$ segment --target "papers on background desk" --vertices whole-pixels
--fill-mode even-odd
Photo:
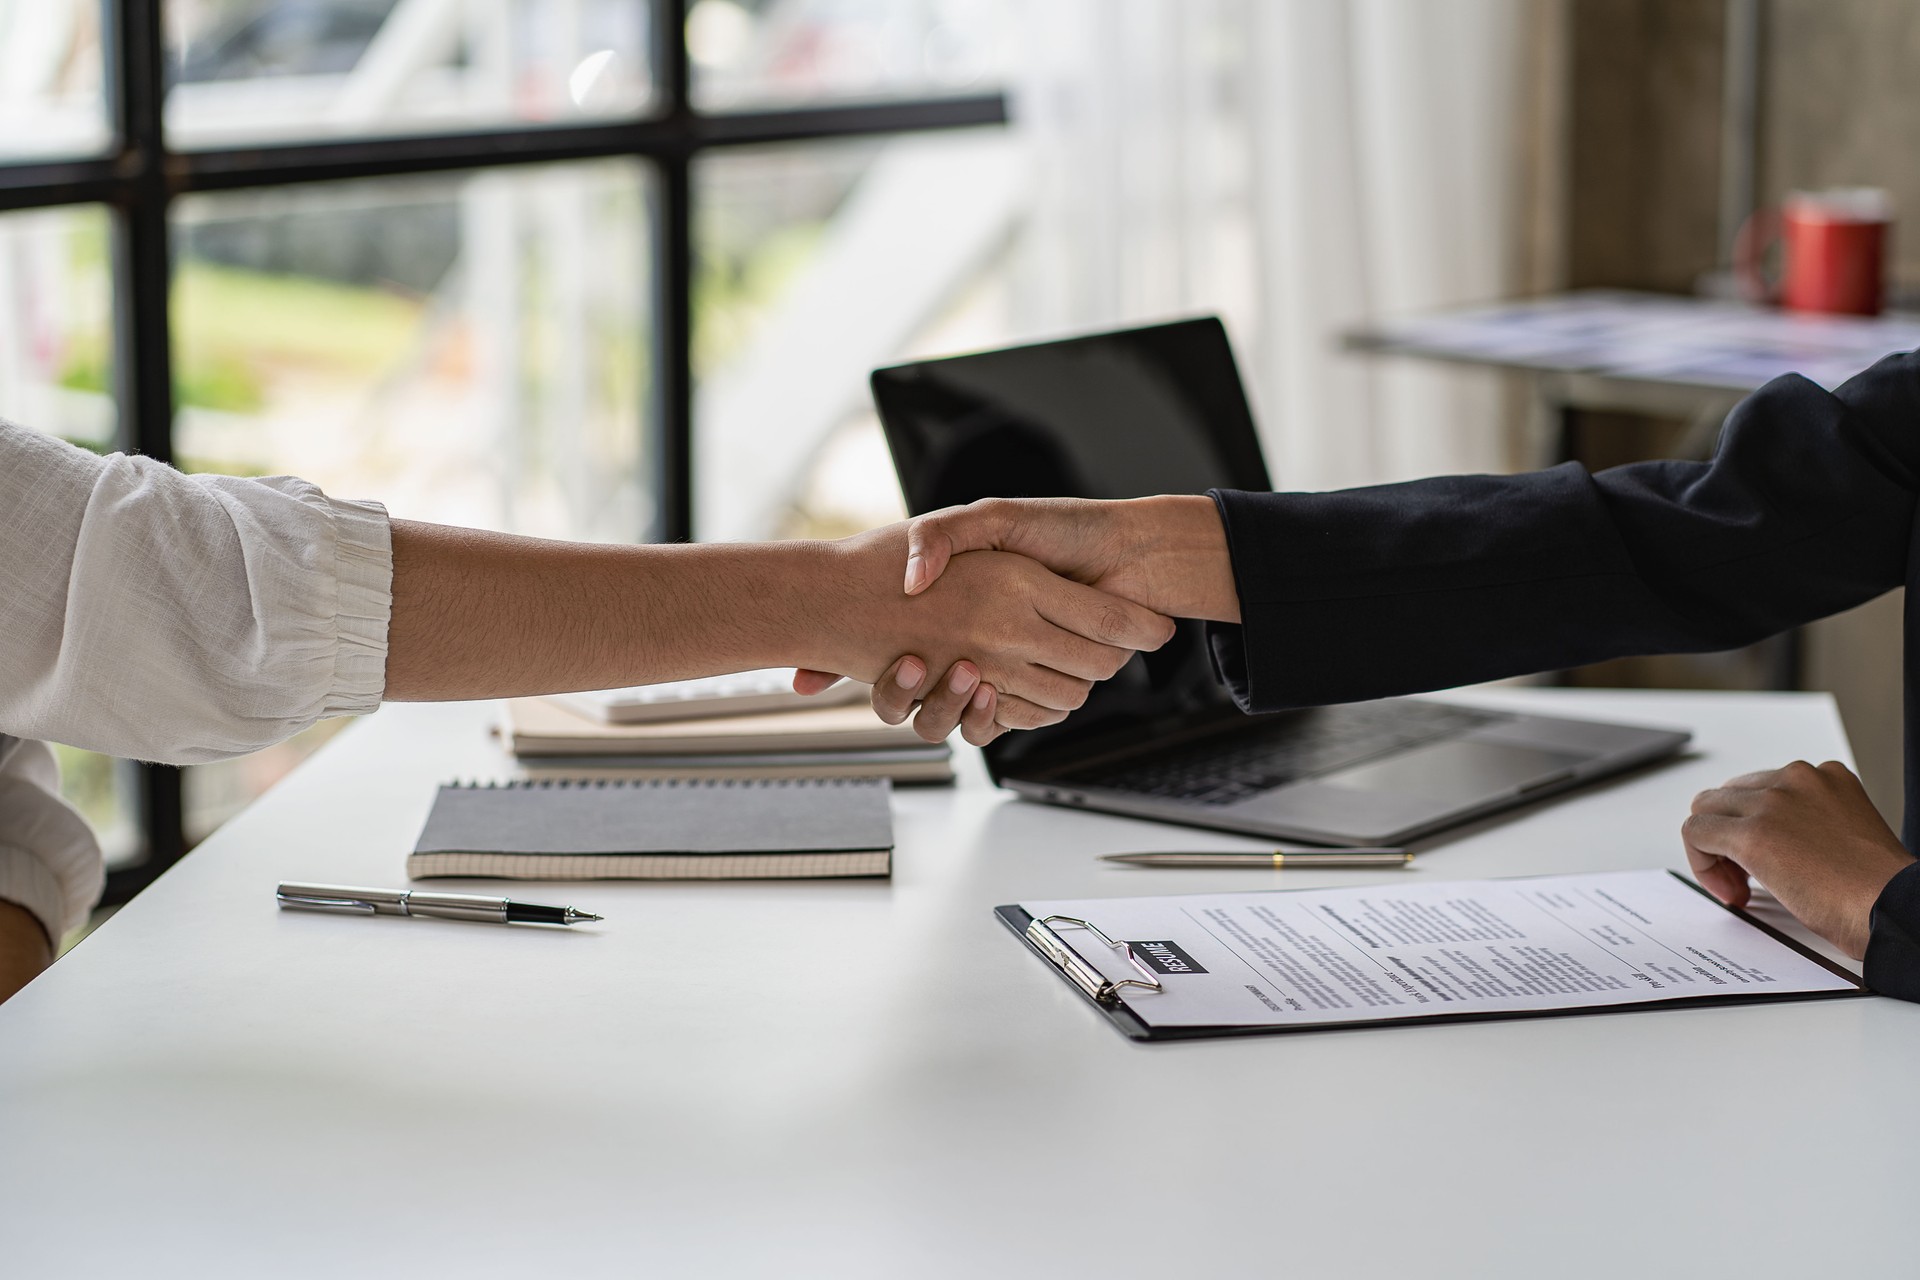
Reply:
[[[1735,303],[1617,291],[1594,290],[1493,306],[1463,309],[1379,325],[1351,339],[1355,347],[1530,369],[1580,373],[1746,392],[1783,373],[1797,372],[1831,389],[1889,353],[1920,347],[1920,315],[1898,314],[1870,318],[1796,313]]]
[[[1118,998],[1150,1029],[1303,1027],[1427,1018],[1547,1012],[1680,1001],[1776,998],[1859,991],[1859,983],[1718,903],[1670,871],[1651,870],[1498,880],[1380,884],[1338,889],[1020,903],[1033,920],[1056,914],[1082,918],[1130,946],[1164,989],[1121,988]],[[1111,981],[1142,977],[1122,952],[1106,948],[1086,930],[1057,920],[1052,933]]]

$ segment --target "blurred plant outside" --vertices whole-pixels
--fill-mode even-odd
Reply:
[[[379,499],[399,516],[561,537],[633,538],[644,533],[651,498],[642,475],[646,335],[643,201],[637,165],[610,162],[430,179],[380,180],[184,201],[176,225],[173,341],[179,406],[175,445],[189,469],[302,475],[336,496]]]
[[[173,289],[179,357],[175,373],[175,405],[236,414],[256,413],[269,406],[269,390],[279,378],[302,375],[359,382],[377,379],[406,347],[420,320],[421,302],[386,291],[189,261],[176,270]],[[110,393],[107,343],[103,333],[73,346],[58,378],[63,388],[106,395]],[[257,466],[238,459],[229,467],[216,459],[184,459],[183,470],[260,475]]]

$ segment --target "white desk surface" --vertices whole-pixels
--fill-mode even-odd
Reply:
[[[222,831],[0,1011],[0,1272],[12,1276],[575,1275],[853,1277],[1045,1276],[1550,1277],[1907,1274],[1920,1118],[1910,1084],[1920,1057],[1920,1007],[1877,999],[1144,1044],[1127,1042],[992,918],[991,907],[1018,899],[1348,882],[1381,872],[1140,871],[1096,864],[1093,853],[1146,846],[1253,848],[1247,840],[1021,803],[987,786],[970,751],[961,787],[898,794],[896,873],[890,883],[587,884],[522,892],[606,913],[604,927],[562,931],[277,912],[271,893],[279,878],[395,884],[438,779],[506,769],[481,732],[484,706],[389,707],[342,738]],[[1493,691],[1472,699],[1694,728],[1692,757],[1482,827],[1433,849],[1410,874],[1445,878],[1683,864],[1675,830],[1692,794],[1742,770],[1848,754],[1827,696]]]

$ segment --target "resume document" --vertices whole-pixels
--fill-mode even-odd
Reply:
[[[1078,956],[1113,981],[1153,979],[1161,988],[1121,987],[1117,998],[1150,1027],[1278,1027],[1561,1010],[1688,1000],[1858,991],[1860,983],[1713,900],[1691,883],[1667,871],[1650,870],[1516,879],[1380,885],[1336,889],[1021,903],[1034,920],[1057,914],[1086,920],[1132,951],[1108,948],[1088,930],[1058,919],[1045,926]]]

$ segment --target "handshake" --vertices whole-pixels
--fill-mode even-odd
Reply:
[[[822,666],[801,666],[793,683],[801,694],[819,693],[848,676],[872,681],[875,711],[890,724],[914,717],[914,730],[927,741],[942,741],[958,725],[967,741],[981,746],[1007,731],[1055,724],[1084,702],[1094,683],[1116,674],[1137,651],[1154,651],[1173,637],[1172,617],[1238,622],[1239,608],[1222,522],[1210,497],[1162,496],[1131,500],[991,499],[939,511],[835,544],[853,572],[840,596],[859,605],[838,634],[845,651]]]
[[[837,641],[853,640],[848,660],[808,664],[794,676],[798,692],[819,692],[845,675],[874,681],[873,706],[891,724],[912,716],[919,736],[938,742],[958,724],[968,741],[982,745],[1009,730],[1055,724],[1084,701],[1094,682],[1114,675],[1135,651],[1156,649],[1172,637],[1174,616],[1238,622],[1241,613],[1223,526],[1209,497],[1166,496],[1116,502],[994,499],[946,509],[830,547],[867,566],[861,580],[871,583],[906,569],[867,601],[873,625],[842,618]],[[1700,883],[1723,902],[1744,907],[1756,879],[1800,920],[1855,959],[1866,954],[1880,895],[1913,858],[1877,812],[1857,777],[1841,763],[1796,764],[1743,776],[1697,796],[1681,833],[1688,861]],[[1899,994],[1920,999],[1920,977],[1901,976]]]

